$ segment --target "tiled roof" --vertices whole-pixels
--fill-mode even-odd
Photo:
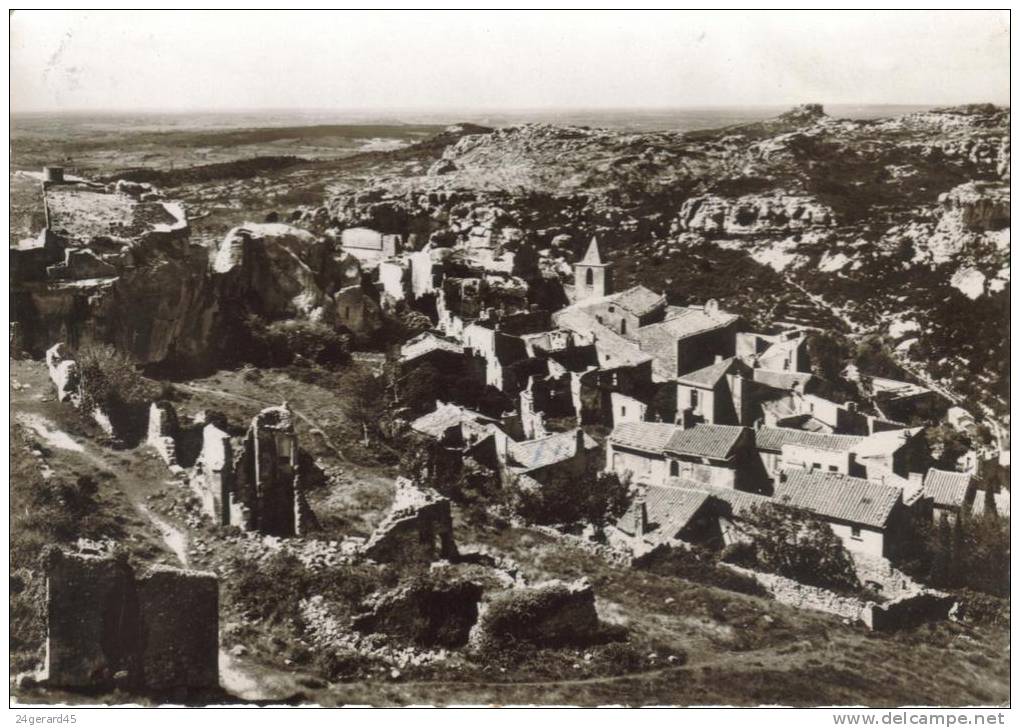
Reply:
[[[706,388],[714,388],[717,383],[724,375],[738,371],[742,373],[749,373],[751,369],[735,358],[731,357],[714,363],[705,367],[683,375],[677,378],[677,383]]]
[[[677,425],[668,423],[634,422],[616,424],[609,439],[615,445],[658,454],[662,454],[672,435],[680,429]]]
[[[439,439],[451,428],[465,422],[476,422],[480,423],[497,421],[480,414],[453,404],[438,404],[435,410],[413,421],[410,426],[413,430]]]
[[[857,454],[862,457],[889,455],[900,449],[922,429],[920,428],[904,428],[906,429],[889,430],[875,433],[864,438],[854,449]]]
[[[456,343],[438,336],[430,332],[424,332],[404,344],[401,348],[401,360],[406,362],[437,350],[446,351],[457,354],[463,354],[463,347]]]
[[[939,470],[934,468],[929,470],[924,479],[924,493],[933,499],[935,505],[946,507],[960,507],[964,505],[968,491],[971,485],[971,476],[966,473]]]
[[[819,382],[812,374],[801,372],[777,371],[755,368],[753,372],[754,381],[782,390],[792,390],[798,387],[802,387],[805,393],[817,391]]]
[[[729,458],[738,440],[746,428],[738,426],[703,424],[699,424],[692,428],[675,432],[668,442],[665,449],[669,452],[699,456],[717,459],[725,459]]]
[[[823,517],[878,528],[884,528],[894,508],[901,498],[901,491],[897,488],[876,483],[863,479],[830,472],[793,471],[786,474],[786,478],[776,482],[773,498],[788,505],[805,509]]]
[[[698,308],[677,307],[670,307],[667,317],[664,321],[640,328],[642,332],[649,329],[657,329],[667,333],[674,341],[706,331],[712,330],[729,324],[738,319],[737,315],[719,311],[713,316]]]
[[[663,294],[658,294],[643,286],[639,285],[615,294],[610,297],[615,304],[638,316],[643,315],[661,305],[665,305],[665,298]]]
[[[665,542],[676,538],[681,530],[685,528],[710,498],[707,492],[691,489],[653,486],[648,489],[644,500],[650,533],[648,535],[649,540],[655,542]]]
[[[652,357],[642,351],[635,343],[624,338],[609,328],[600,323],[588,312],[575,306],[570,306],[553,315],[558,327],[584,335],[594,334],[596,338],[595,345],[598,353],[599,365],[605,368],[625,366],[635,366],[649,361]]]
[[[665,487],[697,490],[705,493],[727,504],[733,514],[739,514],[745,512],[755,505],[771,502],[771,498],[758,494],[732,489],[715,487],[677,478],[668,478]]]
[[[779,427],[762,427],[755,431],[755,443],[758,450],[781,451],[783,445],[790,444],[821,450],[840,452],[853,451],[857,445],[863,441],[863,437],[857,436],[825,434]]]
[[[511,461],[509,465],[516,472],[526,472],[568,460],[576,454],[576,430],[561,433],[557,433],[533,440],[519,442],[509,441],[508,446]],[[583,437],[585,450],[590,450],[598,447],[598,443],[585,433]]]

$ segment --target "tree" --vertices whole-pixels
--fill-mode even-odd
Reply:
[[[960,457],[971,449],[971,440],[967,434],[957,429],[948,423],[943,422],[937,426],[926,428],[925,435],[928,445],[936,459],[936,467],[954,470]]]
[[[812,373],[824,380],[831,382],[838,382],[842,377],[842,372],[850,358],[850,348],[845,340],[830,333],[815,333],[808,338],[807,347]]]
[[[538,265],[539,261],[538,255],[532,244],[525,243],[520,246],[515,255],[512,270],[512,275],[519,277],[528,282],[539,275],[539,269]]]
[[[597,464],[589,461],[581,474],[572,473],[565,469],[553,472],[540,484],[529,478],[519,480],[510,486],[508,498],[511,509],[519,516],[528,522],[545,525],[570,525],[582,522],[592,525],[598,538],[602,536],[606,525],[622,516],[629,504],[629,482],[620,479],[615,473],[600,471]]]
[[[380,433],[380,424],[385,405],[385,384],[384,380],[368,371],[361,370],[353,373],[350,378],[348,388],[349,395],[343,399],[343,408],[344,414],[351,424],[361,430],[365,446],[370,440],[370,435]]]
[[[754,561],[759,568],[811,585],[840,590],[857,590],[860,586],[852,559],[840,540],[828,525],[806,510],[777,503],[764,503],[752,506],[744,519],[744,530],[751,540]]]

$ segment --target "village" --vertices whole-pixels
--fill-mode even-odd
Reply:
[[[918,383],[876,377],[849,364],[834,383],[819,376],[811,341],[826,332],[789,320],[759,332],[714,299],[680,305],[641,285],[616,290],[613,265],[595,233],[574,256],[568,234],[537,251],[519,230],[492,230],[483,219],[453,240],[420,240],[363,227],[329,230],[321,237],[301,228],[301,216],[243,225],[207,251],[189,242],[185,209],[150,186],[122,181],[104,186],[49,167],[40,175],[47,225],[39,236],[11,249],[13,279],[43,308],[11,326],[12,349],[44,352],[58,400],[79,408],[111,438],[121,437],[132,416],[104,410],[68,341],[53,341],[51,331],[74,332],[76,307],[58,302],[115,290],[120,277],[153,255],[208,256],[207,276],[234,298],[259,295],[266,316],[311,320],[368,340],[388,317],[413,318],[418,325],[409,339],[391,342],[387,396],[400,403],[402,390],[418,386],[419,402],[396,411],[406,453],[389,514],[368,538],[342,537],[330,543],[338,560],[493,563],[490,557],[458,550],[449,494],[452,481],[475,477],[504,494],[486,506],[516,522],[524,522],[636,568],[669,552],[708,548],[733,555],[726,567],[757,581],[771,598],[885,631],[957,617],[956,599],[901,570],[933,530],[967,516],[1009,517],[1009,491],[981,475],[1009,465],[1008,453],[976,448],[947,463],[932,451],[928,428],[943,421],[965,429],[974,417]],[[111,680],[143,680],[147,689],[218,685],[215,574],[166,566],[139,578],[112,555],[87,550],[79,555],[56,551],[49,559],[47,664],[38,683],[82,688]],[[209,524],[278,539],[303,539],[320,528],[305,491],[324,473],[295,436],[295,415],[286,402],[262,410],[250,423],[229,423],[217,412],[179,413],[169,400],[150,403],[139,447],[157,455]],[[514,591],[540,590],[545,610],[524,630],[526,639],[583,639],[599,622],[590,583],[523,585],[511,570],[500,572]],[[844,561],[839,579],[780,568],[750,546],[760,539],[766,515],[792,522],[791,544],[810,528]],[[481,589],[458,581],[455,589],[435,591],[416,607],[429,613],[438,598],[455,605],[457,644],[497,638],[499,629],[522,631],[512,619],[479,638]],[[100,640],[110,604],[104,593],[138,593],[137,632]],[[81,617],[67,621],[61,606],[97,578],[104,585]],[[170,591],[197,607],[168,615],[158,601]]]

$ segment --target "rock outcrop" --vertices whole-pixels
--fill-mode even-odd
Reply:
[[[355,257],[344,253],[339,247],[304,230],[282,223],[249,224],[230,231],[212,254],[212,270],[218,299],[236,313],[238,309],[271,320],[294,318],[318,322],[333,326],[342,324],[356,332],[370,331],[378,325],[378,304],[362,292],[362,267]]]

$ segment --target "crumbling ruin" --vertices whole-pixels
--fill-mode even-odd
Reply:
[[[402,639],[424,647],[461,647],[467,643],[470,631],[478,619],[478,605],[483,593],[482,585],[466,580],[457,580],[446,583],[433,583],[423,580],[417,580],[412,583],[377,595],[365,604],[366,611],[354,618],[352,625],[356,631],[384,634]]]
[[[290,409],[285,405],[264,409],[255,417],[243,438],[236,438],[226,431],[222,422],[207,422],[202,431],[202,448],[189,478],[190,486],[201,503],[203,511],[221,525],[231,525],[269,535],[289,537],[302,534],[314,528],[315,518],[303,494],[304,480],[308,468],[302,463]]]
[[[46,351],[45,358],[49,374],[56,390],[58,401],[71,403],[74,407],[80,410],[92,404],[92,398],[88,397],[77,361],[72,357],[63,343],[57,343]],[[90,410],[86,412],[107,435],[111,436],[115,434],[114,427],[109,415],[93,403]]]
[[[396,491],[394,501],[389,512],[367,541],[362,550],[364,555],[377,561],[433,561],[441,558],[454,559],[457,555],[457,549],[454,541],[450,501],[432,489],[423,489],[416,486],[407,478],[399,477],[396,482]]]
[[[159,565],[137,575],[125,559],[109,555],[69,554],[52,547],[44,554],[47,577],[47,636],[44,681],[53,686],[73,688],[105,687],[114,684],[139,690],[159,691],[183,688],[210,689],[218,688],[218,583],[216,575]]]

